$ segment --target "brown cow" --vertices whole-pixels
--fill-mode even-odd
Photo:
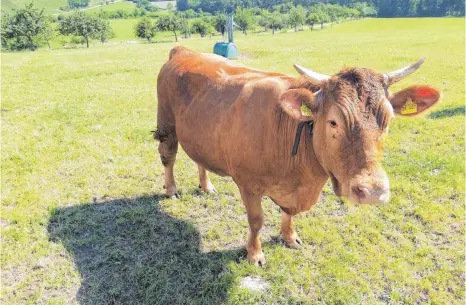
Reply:
[[[154,137],[160,141],[159,151],[165,170],[166,196],[178,196],[173,175],[173,170],[179,141],[188,156],[198,164],[201,189],[208,193],[216,191],[206,174],[206,169],[222,176],[231,176],[238,186],[247,211],[250,230],[247,247],[249,260],[257,264],[265,264],[265,259],[259,238],[259,231],[263,225],[262,197],[267,196],[282,208],[281,233],[286,244],[296,248],[302,243],[293,226],[293,215],[310,209],[318,200],[323,187],[330,176],[336,195],[343,196],[356,203],[385,203],[389,197],[389,184],[387,176],[380,164],[382,137],[395,113],[410,116],[420,113],[434,105],[439,100],[439,92],[431,87],[417,85],[411,86],[392,95],[388,94],[388,87],[418,69],[424,60],[402,69],[383,75],[369,69],[347,68],[332,77],[317,73],[295,65],[302,77],[297,78],[278,73],[271,73],[243,66],[213,54],[201,54],[182,47],[176,47],[170,51],[169,59],[162,68],[158,77],[158,105],[157,130]],[[301,134],[296,134],[299,123],[313,119],[314,126],[312,135],[307,124]],[[296,155],[292,156],[292,148],[296,137],[301,143]],[[301,110],[302,103],[312,112],[311,116],[304,115]]]

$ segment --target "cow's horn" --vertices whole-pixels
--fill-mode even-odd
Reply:
[[[296,64],[294,64],[294,68],[296,69],[299,74],[303,75],[312,80],[316,82],[316,83],[320,83],[329,79],[330,77],[331,76],[315,72]]]
[[[426,58],[424,57],[415,63],[398,70],[393,71],[384,75],[385,81],[386,79],[387,86],[389,86],[401,80],[416,71],[424,62]]]

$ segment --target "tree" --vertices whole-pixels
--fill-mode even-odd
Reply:
[[[210,31],[209,26],[210,26],[205,20],[199,19],[197,19],[193,21],[192,26],[192,30],[195,34],[196,33],[200,34],[201,37],[205,37]]]
[[[321,29],[323,29],[324,22],[325,23],[329,23],[330,21],[330,16],[325,12],[321,12],[320,15],[320,19]]]
[[[93,37],[94,38],[98,39],[101,43],[104,43],[108,41],[115,36],[115,35],[112,28],[111,29],[110,23],[106,20],[102,19],[98,19],[96,24],[97,30]]]
[[[178,11],[185,11],[189,9],[189,7],[188,0],[176,0],[176,6]]]
[[[224,13],[219,13],[213,20],[213,24],[216,31],[222,34],[222,36],[223,38],[226,30],[227,15]]]
[[[375,16],[377,13],[376,9],[371,5],[370,5],[365,2],[356,2],[354,3],[353,3],[352,7],[358,11],[360,16],[364,17],[369,16]]]
[[[48,48],[51,49],[50,42],[52,40],[56,37],[58,33],[56,29],[54,29],[51,23],[51,17],[47,18],[42,31],[41,32],[38,36],[41,41],[47,44]]]
[[[357,19],[360,15],[360,11],[354,8],[351,8],[349,11],[349,17],[352,19]]]
[[[60,22],[59,26],[59,30],[62,35],[67,35],[80,36],[84,38],[87,47],[89,47],[89,39],[95,38],[96,39],[101,39],[102,31],[108,31],[110,27],[109,23],[104,23],[103,20],[95,15],[89,15],[81,11],[75,11],[67,16]]]
[[[7,34],[8,32],[8,28],[10,16],[10,12],[6,10],[2,10],[1,13],[1,32],[0,30],[1,38],[1,43],[2,49],[9,49],[9,39]]]
[[[285,13],[289,13],[289,12],[293,6],[293,3],[291,2],[287,2],[289,3],[285,3],[281,5],[279,9],[280,13],[285,14]]]
[[[253,22],[253,17],[252,13],[250,9],[244,9],[240,7],[237,7],[234,18],[235,23],[236,23],[241,31],[242,31],[244,35],[247,35],[247,30],[252,26]]]
[[[78,36],[72,36],[70,40],[70,42],[73,47],[80,44],[82,46],[84,46],[84,44],[86,41],[82,36],[76,37]]]
[[[189,9],[184,12],[184,16],[189,19],[191,19],[197,17],[198,15],[193,9]]]
[[[187,19],[183,18],[181,18],[180,31],[184,38],[186,39],[191,37],[191,33],[192,31]]]
[[[261,17],[258,24],[263,27],[264,27],[264,29],[266,32],[269,27],[270,22],[271,14],[269,11],[265,10],[261,10],[261,14],[260,12]]]
[[[137,7],[146,10],[150,12],[155,11],[158,9],[158,8],[151,3],[150,1],[146,0],[137,0],[132,2],[136,2]]]
[[[135,29],[135,33],[138,38],[147,39],[149,43],[150,41],[151,43],[152,39],[155,35],[156,31],[156,27],[153,23],[151,19],[144,17],[137,23]]]
[[[300,6],[294,7],[290,10],[289,17],[289,24],[295,29],[295,33],[297,30],[297,26],[302,25],[304,24],[305,20],[306,13],[304,8],[303,7],[299,5]]]
[[[74,8],[87,7],[88,5],[89,0],[68,0],[68,5],[70,8]]]
[[[272,34],[274,34],[277,29],[282,29],[284,26],[284,21],[281,15],[278,11],[276,11],[271,14],[264,14],[263,18],[261,21],[261,25],[265,27],[265,28],[269,28],[272,29]]]
[[[315,24],[319,24],[321,23],[321,19],[322,17],[320,12],[317,12],[309,14],[308,18],[306,19],[306,23],[311,26],[311,31],[312,31]]]
[[[41,41],[40,36],[50,25],[48,20],[44,13],[44,9],[41,10],[33,8],[33,3],[30,3],[19,9],[8,12],[2,13],[2,27],[1,36],[2,46],[8,49],[15,50],[21,50],[25,49],[34,50],[41,46]]]
[[[177,39],[177,35],[176,31],[181,30],[181,18],[173,14],[168,14],[170,15],[164,15],[160,17],[157,21],[157,29],[161,31],[169,31],[173,32],[175,36],[175,40],[178,41]]]
[[[333,5],[326,5],[326,12],[329,17],[330,21],[333,23],[335,23],[338,19],[338,9]]]

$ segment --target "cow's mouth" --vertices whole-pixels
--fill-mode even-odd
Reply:
[[[334,192],[338,197],[341,197],[341,185],[334,175],[330,172],[330,176]]]

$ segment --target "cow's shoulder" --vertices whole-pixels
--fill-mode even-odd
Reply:
[[[189,53],[196,53],[182,46],[176,46],[172,48],[169,54],[169,60],[170,60],[176,56],[177,57],[182,54]]]

